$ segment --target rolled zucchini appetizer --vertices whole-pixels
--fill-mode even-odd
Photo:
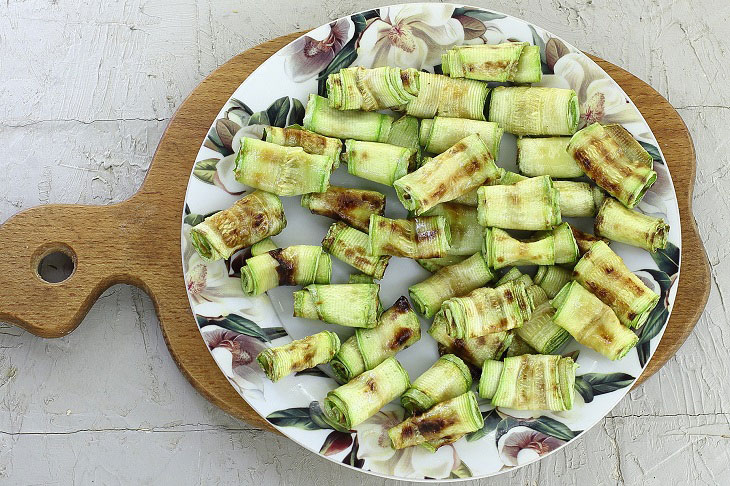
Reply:
[[[268,237],[252,245],[250,249],[251,253],[251,256],[255,256],[263,254],[276,249],[280,247],[269,237]]]
[[[449,202],[445,202],[437,205],[425,212],[422,216],[443,216],[446,220],[449,227],[451,239],[451,247],[449,251],[449,255],[471,255],[480,250],[483,237],[483,228],[478,224],[477,211],[475,207]]]
[[[529,319],[523,323],[521,327],[515,330],[516,336],[533,348],[537,354],[554,354],[570,340],[571,336],[566,330],[556,324],[552,320],[555,310],[547,300],[538,305],[533,310]]]
[[[329,392],[324,400],[324,411],[329,420],[346,430],[349,430],[376,414],[382,407],[403,393],[410,385],[408,374],[396,359],[391,357],[387,359],[373,369],[364,372],[349,382]]]
[[[355,377],[366,371],[364,360],[358,346],[357,338],[354,334],[344,342],[337,353],[330,362],[336,381],[341,384],[347,383]]]
[[[511,267],[499,278],[495,284],[495,286],[499,286],[511,281],[519,280],[523,282],[526,286],[533,285],[534,283],[529,275],[523,273],[516,267]]]
[[[575,281],[570,281],[551,302],[556,311],[552,321],[566,330],[580,343],[613,360],[619,359],[626,355],[638,342],[638,336],[628,328],[622,325],[614,312],[598,298]]]
[[[389,429],[388,434],[391,440],[393,448],[400,449],[421,444],[432,443],[431,450],[438,447],[433,444],[443,445],[448,442],[448,438],[459,436],[481,429],[484,424],[483,418],[478,406],[476,396],[472,391],[466,393],[437,404],[430,409],[420,414],[411,416],[401,423]],[[447,439],[446,443],[442,439]]]
[[[345,142],[346,149],[345,158],[348,165],[348,172],[352,175],[393,187],[394,182],[406,175],[409,167],[415,164],[416,150],[383,143],[360,141],[351,139]]]
[[[280,347],[267,348],[260,352],[256,359],[263,371],[270,380],[275,382],[292,373],[315,367],[320,364],[329,362],[338,351],[340,347],[339,337],[334,332],[325,331],[294,341]]]
[[[567,147],[572,137],[520,137],[517,141],[517,165],[521,174],[530,177],[535,177],[546,175],[556,178],[575,178],[583,176],[583,172],[571,155],[567,151]]]
[[[600,207],[594,222],[594,230],[596,235],[641,248],[651,252],[666,248],[670,226],[662,219],[649,216],[634,210],[629,209],[617,201],[607,197]]]
[[[570,357],[563,357],[556,355],[524,355],[506,358],[503,362],[496,361],[484,364],[479,386],[479,397],[491,399],[491,403],[496,407],[504,407],[519,410],[540,410],[563,411],[572,409],[574,398],[575,370],[577,366]]]
[[[384,273],[389,263],[390,256],[374,256],[368,253],[368,235],[354,228],[348,226],[341,222],[336,222],[331,225],[325,237],[322,242],[322,246],[332,255],[360,271],[378,280],[383,278]]]
[[[484,286],[495,276],[486,263],[480,251],[462,262],[442,268],[425,280],[409,287],[409,293],[418,312],[428,318],[433,317],[441,308],[442,303],[450,298],[465,295],[477,288]]]
[[[505,231],[498,228],[486,228],[484,244],[482,251],[489,266],[494,269],[503,268],[512,265],[552,265],[564,263],[572,263],[578,260],[578,248],[570,227],[567,223],[563,223],[550,232],[546,232],[529,241],[522,241],[512,237]]]
[[[467,256],[461,255],[448,255],[444,257],[425,259],[417,259],[417,261],[423,268],[432,273],[433,273],[443,268],[466,260]]]
[[[385,207],[385,196],[376,191],[330,186],[325,192],[306,194],[302,196],[301,205],[307,208],[313,213],[342,221],[346,224],[362,231],[368,232],[370,215],[374,214],[383,215]]]
[[[337,284],[325,285],[313,284],[294,292],[294,317],[321,320],[328,323],[357,328],[371,328],[377,326],[377,317],[379,305],[379,284]]]
[[[515,333],[513,340],[506,352],[504,357],[520,356],[526,354],[538,354],[536,350],[526,342],[523,340]]]
[[[603,125],[595,123],[574,134],[567,149],[581,168],[590,179],[629,208],[635,207],[649,188],[656,181],[657,175],[653,168],[653,159],[627,131],[619,125]]]
[[[450,249],[450,233],[448,223],[443,216],[418,217],[410,220],[396,219],[391,219],[376,215],[371,215],[368,239],[368,253],[375,256],[388,255],[418,259],[445,257]]]
[[[511,185],[524,180],[528,178],[526,177],[500,168],[500,175],[498,180],[488,181],[485,185],[489,186],[496,185]],[[478,188],[467,193],[452,200],[451,202],[477,207],[478,205]]]
[[[531,46],[525,42],[507,42],[499,44],[484,44],[455,46],[442,55],[442,69],[443,73],[452,77],[473,79],[483,81],[531,83],[541,82],[542,74],[539,46]]]
[[[484,335],[469,339],[454,338],[448,334],[448,325],[444,319],[438,322],[434,321],[428,332],[439,345],[439,351],[443,354],[451,353],[459,357],[466,362],[480,368],[486,359],[499,359],[505,352],[513,341],[514,334],[510,331],[498,332]]]
[[[375,112],[351,111],[342,111],[330,107],[327,98],[322,97],[315,94],[310,94],[306,108],[303,123],[305,129],[330,137],[334,137],[342,139],[353,139],[377,142],[385,142],[388,138],[391,126],[395,119],[394,116]]]
[[[418,71],[414,69],[403,69],[392,67],[365,68],[360,66],[341,69],[338,73],[330,74],[326,82],[327,96],[331,107],[340,110],[354,110],[375,111],[385,109],[398,109],[414,98],[418,91]]]
[[[236,251],[249,246],[271,236],[279,234],[286,226],[286,219],[281,201],[278,196],[262,191],[254,191],[235,202],[230,208],[223,210],[208,217],[191,229],[191,243],[201,257],[206,261],[212,261],[229,258]]]
[[[284,128],[271,126],[264,128],[265,141],[279,145],[293,147],[301,147],[307,153],[331,157],[335,168],[339,166],[340,156],[342,149],[342,143],[339,139],[327,137],[316,133],[293,126]]]
[[[506,132],[521,136],[526,135],[573,135],[578,129],[580,114],[578,98],[574,90],[545,87],[498,87],[493,90],[489,108],[489,121],[498,122]]]
[[[314,192],[325,192],[329,184],[329,178],[333,168],[333,158],[322,155],[308,154],[300,147],[287,147],[251,138],[243,138],[240,150],[236,158],[235,177],[238,182],[282,196],[291,196]]]
[[[446,117],[463,118],[478,120],[485,120],[484,108],[490,89],[487,84],[479,81],[462,79],[456,79],[441,75],[424,72],[420,72],[419,77],[419,89],[417,97],[408,103],[406,110],[408,114],[420,118],[433,118],[437,115]]]
[[[638,328],[642,327],[659,300],[660,296],[646,286],[635,274],[631,272],[620,257],[608,247],[606,243],[598,241],[591,248],[578,262],[573,270],[573,278],[611,308],[622,323],[631,328]]]
[[[582,231],[578,229],[573,226],[570,226],[579,249],[579,255],[581,256],[587,252],[592,246],[595,242],[599,241],[603,241],[608,243],[608,239],[602,238]]]
[[[524,180],[511,185],[505,185],[483,186],[478,189],[478,221],[483,226],[521,230],[539,230],[550,229],[561,223],[560,199],[558,191],[548,175]]]
[[[534,278],[534,282],[542,288],[550,299],[554,298],[564,285],[572,279],[572,272],[568,269],[560,266],[552,265],[547,265],[545,266],[539,266]]]
[[[408,171],[414,170],[419,166],[421,158],[421,148],[419,143],[420,123],[419,119],[408,115],[405,115],[393,122],[386,144],[403,147],[413,150],[416,155],[410,161]]]
[[[434,327],[442,321],[446,322],[448,334],[454,338],[461,339],[469,339],[487,334],[500,332],[519,327],[531,316],[531,304],[525,286],[522,282],[509,282],[496,288],[479,288],[462,297],[456,297],[446,300],[435,317]]]
[[[374,279],[372,276],[365,274],[351,274],[348,279],[348,283],[374,283]]]
[[[559,193],[559,202],[561,217],[595,217],[599,207],[606,196],[604,192],[596,186],[592,186],[586,182],[568,181],[553,181],[554,187]]]
[[[472,134],[477,134],[482,138],[494,159],[498,159],[503,130],[497,123],[459,118],[436,117],[432,119],[425,119],[421,121],[419,142],[425,151],[434,154],[441,154],[463,139]]]
[[[244,293],[250,296],[256,296],[278,286],[287,285],[330,284],[332,264],[330,256],[323,251],[321,246],[297,245],[281,249],[277,249],[249,258],[241,269],[241,282]]]
[[[471,371],[462,360],[453,354],[447,354],[442,356],[427,370],[414,381],[409,388],[401,397],[401,404],[411,415],[431,408],[436,404],[463,394],[470,390],[472,383]]]
[[[485,183],[497,180],[502,174],[500,170],[495,164],[494,159],[486,144],[479,135],[473,134],[461,140],[446,151],[435,157],[415,171],[400,178],[393,184],[399,199],[405,208],[420,215],[440,202],[448,201],[467,193]]]

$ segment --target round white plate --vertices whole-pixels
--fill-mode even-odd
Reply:
[[[378,475],[400,479],[454,479],[489,476],[529,463],[559,448],[601,420],[630,389],[659,343],[676,294],[680,252],[680,220],[671,178],[656,141],[643,117],[619,86],[581,51],[535,25],[497,12],[448,4],[405,4],[357,13],[320,27],[292,42],[259,66],[234,92],[203,141],[188,185],[181,232],[183,265],[190,302],[202,335],[222,372],[250,406],[287,436],[304,447],[331,460]],[[280,287],[254,299],[243,295],[238,275],[244,252],[237,253],[227,262],[203,263],[188,241],[190,228],[209,214],[230,207],[248,188],[233,180],[233,156],[243,136],[260,136],[262,123],[280,126],[301,122],[308,94],[319,91],[318,78],[348,65],[413,67],[433,71],[445,49],[464,43],[498,43],[508,40],[526,41],[541,47],[545,86],[572,88],[578,93],[581,109],[581,127],[590,122],[621,123],[654,157],[658,178],[637,209],[665,219],[671,226],[668,249],[654,254],[615,242],[611,246],[640,277],[662,297],[641,333],[638,347],[616,363],[574,342],[562,352],[577,351],[581,387],[572,411],[533,413],[491,408],[487,402],[482,404],[485,428],[433,453],[417,447],[395,452],[388,444],[386,430],[404,417],[401,407],[392,404],[347,434],[322,427],[320,403],[328,391],[337,386],[326,366],[289,376],[274,384],[266,379],[254,359],[260,350],[327,329],[337,332],[344,341],[353,330],[292,317],[292,287]],[[320,244],[332,220],[314,215],[300,206],[299,197],[282,198],[289,226],[273,240],[281,247],[297,244]],[[408,287],[430,275],[413,260],[393,258],[381,284],[381,301],[388,308]],[[436,344],[426,333],[429,323],[422,319],[423,339],[397,356],[414,380],[438,358]],[[386,216],[398,218],[407,215],[391,188],[351,176],[342,165],[330,179],[334,185],[375,189],[387,195]],[[505,135],[497,165],[515,171],[516,143],[513,135]],[[333,258],[333,283],[344,283],[353,269]],[[592,221],[570,221],[590,232]]]

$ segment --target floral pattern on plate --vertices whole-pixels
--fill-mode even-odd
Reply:
[[[676,293],[681,252],[679,216],[669,170],[647,124],[626,94],[601,68],[574,47],[538,27],[501,13],[449,4],[407,4],[356,13],[320,27],[289,44],[255,70],[226,103],[203,142],[191,174],[182,221],[181,247],[187,291],[201,334],[222,372],[250,406],[287,436],[312,451],[337,462],[375,474],[399,479],[442,480],[490,476],[534,461],[558,449],[601,420],[625,394],[646,365],[661,339]],[[337,331],[344,340],[348,331],[321,323],[291,318],[291,287],[276,288],[256,298],[246,297],[240,287],[240,268],[248,254],[244,249],[225,261],[206,263],[197,256],[189,242],[189,229],[211,213],[228,207],[249,188],[235,181],[232,171],[242,137],[260,137],[264,125],[285,126],[302,122],[307,94],[323,91],[327,75],[349,65],[414,67],[440,73],[440,55],[451,46],[466,43],[497,43],[510,40],[525,41],[540,46],[544,85],[571,88],[578,92],[582,126],[594,122],[623,124],[654,158],[658,178],[638,207],[642,212],[667,219],[671,226],[668,249],[652,254],[622,244],[612,244],[630,268],[662,298],[641,330],[636,351],[615,363],[574,342],[563,350],[579,362],[574,409],[564,412],[528,412],[490,407],[487,401],[481,404],[485,427],[431,453],[419,447],[396,451],[390,447],[386,430],[403,419],[403,409],[391,404],[352,430],[335,430],[324,418],[320,403],[328,391],[337,386],[326,366],[300,372],[271,384],[255,362],[255,356],[267,346],[277,345],[326,329]],[[289,226],[274,239],[280,245],[319,243],[331,221],[314,216],[300,207],[298,198],[283,198]],[[416,263],[394,260],[380,291],[384,301],[394,301],[408,285],[428,276]],[[397,356],[414,379],[438,357],[433,341],[425,337]],[[354,184],[383,191],[393,201],[395,192],[350,177],[343,168],[332,174],[336,185]],[[504,137],[500,166],[514,166],[514,138]],[[346,281],[347,269],[334,261],[333,281]]]

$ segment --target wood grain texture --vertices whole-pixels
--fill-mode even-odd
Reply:
[[[200,337],[188,304],[179,254],[180,223],[186,186],[200,143],[223,103],[255,67],[299,34],[291,34],[267,42],[236,56],[205,79],[179,108],[163,137],[141,190],[126,202],[102,207],[63,205],[43,206],[19,213],[0,227],[0,241],[6,249],[6,258],[0,262],[0,274],[7,276],[5,291],[0,294],[0,319],[17,325],[39,336],[56,337],[69,333],[78,325],[95,300],[105,289],[117,283],[129,283],[144,289],[152,297],[169,350],[184,374],[201,394],[229,413],[257,426],[270,428],[266,422],[248,407],[218,369]],[[639,383],[658,370],[681,346],[701,314],[709,292],[709,269],[704,250],[698,236],[691,207],[695,170],[694,147],[682,119],[664,98],[641,80],[608,62],[594,58],[626,91],[647,119],[664,153],[672,174],[682,220],[682,262],[678,295],[664,338]],[[70,278],[59,284],[46,284],[36,275],[37,262],[47,251],[65,248],[72,254],[77,268]]]

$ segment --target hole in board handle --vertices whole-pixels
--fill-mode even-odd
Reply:
[[[47,283],[54,284],[62,282],[68,279],[75,272],[77,260],[75,252],[68,246],[64,244],[55,243],[40,249],[32,259],[32,264],[33,270],[38,278]]]

